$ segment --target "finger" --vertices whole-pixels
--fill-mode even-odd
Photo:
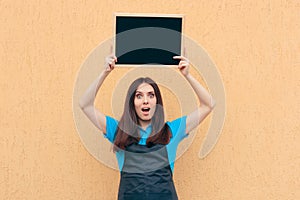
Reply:
[[[111,61],[116,62],[117,61],[117,57],[114,55],[110,55],[109,58]]]
[[[110,71],[114,69],[114,64],[109,64],[108,67]]]
[[[182,56],[174,56],[173,59],[181,59],[183,61],[188,61],[188,59],[186,57]]]
[[[184,66],[186,67],[190,64],[186,63],[182,63],[181,66]]]
[[[115,62],[117,62],[117,57],[114,55],[113,57]]]
[[[182,56],[173,56],[173,59],[184,59],[184,57]]]
[[[190,63],[186,60],[181,60],[179,63],[179,65],[186,64],[184,65],[188,65]]]
[[[182,70],[187,67],[185,66],[178,66],[179,71],[180,70]]]
[[[111,64],[114,62],[116,62],[117,58],[116,57],[111,55],[111,56],[108,57],[107,60],[108,63]]]

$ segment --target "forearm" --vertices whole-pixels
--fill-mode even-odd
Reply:
[[[189,83],[193,89],[197,96],[200,102],[200,106],[204,106],[209,108],[212,109],[213,109],[215,105],[215,101],[205,88],[189,73],[185,76],[186,79]]]
[[[109,72],[108,72],[104,70],[98,77],[89,87],[85,92],[84,94],[79,101],[79,106],[83,109],[89,106],[93,106],[94,105],[94,101],[97,94],[106,77],[108,76]]]

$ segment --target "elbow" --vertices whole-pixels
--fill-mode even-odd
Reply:
[[[88,109],[87,105],[82,102],[79,102],[78,104],[81,111],[86,115],[87,115],[87,107]]]
[[[206,109],[208,113],[213,112],[211,111],[215,108],[216,104],[216,101],[213,99],[211,99],[210,103],[205,105],[202,105],[204,106],[202,107]]]
[[[83,101],[82,100],[81,98],[79,101],[79,106],[81,110],[84,110],[85,109],[85,105]]]
[[[216,101],[213,99],[212,99],[209,107],[211,111],[215,108],[216,104]]]
[[[82,111],[84,109],[83,105],[79,102],[79,107]]]

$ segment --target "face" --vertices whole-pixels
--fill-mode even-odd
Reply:
[[[146,83],[142,83],[137,89],[135,95],[134,102],[135,110],[139,119],[140,125],[144,125],[150,123],[150,121],[154,114],[156,107],[156,103],[157,101],[153,87],[150,84]]]

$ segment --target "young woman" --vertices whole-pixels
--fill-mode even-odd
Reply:
[[[114,151],[116,154],[121,174],[118,197],[119,200],[133,200],[137,199],[152,200],[174,200],[178,199],[175,187],[173,181],[173,171],[177,147],[181,140],[188,136],[189,132],[199,125],[214,107],[215,103],[211,96],[189,72],[189,62],[184,56],[175,56],[172,58],[180,60],[178,67],[181,73],[191,85],[197,96],[200,102],[200,106],[193,112],[170,122],[165,122],[162,97],[158,86],[151,78],[139,78],[132,83],[128,90],[125,102],[123,115],[119,121],[103,114],[94,107],[94,101],[98,91],[105,79],[114,68],[117,61],[116,56],[110,56],[106,58],[105,68],[97,79],[89,87],[80,100],[80,107],[93,124],[101,130],[106,138],[114,144]]]

